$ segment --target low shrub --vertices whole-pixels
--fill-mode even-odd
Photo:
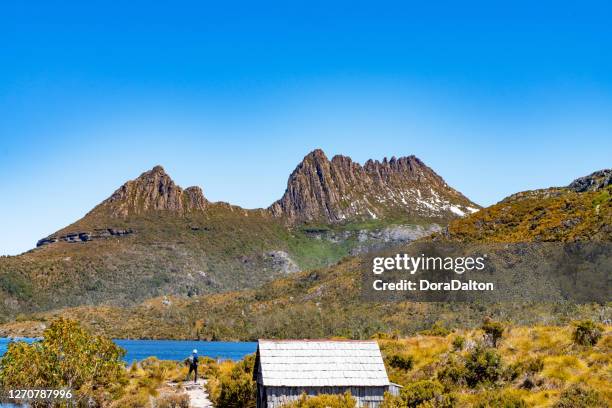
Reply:
[[[498,392],[488,392],[481,395],[479,399],[474,405],[475,408],[489,408],[493,407],[498,408],[527,408],[526,402],[521,398],[508,393]]]
[[[530,374],[534,374],[542,371],[544,367],[544,362],[542,358],[540,357],[534,357],[536,358],[531,358],[524,362],[525,369],[525,373],[526,372]]]
[[[503,371],[501,357],[497,351],[497,350],[479,345],[466,357],[465,365],[466,373],[466,382],[470,387],[474,387],[480,384],[492,384],[499,380]]]
[[[387,358],[387,364],[391,367],[406,371],[408,371],[412,369],[414,365],[414,358],[409,355],[393,354]]]
[[[544,367],[544,360],[540,357],[533,358],[528,358],[528,359],[519,361],[505,368],[503,376],[507,380],[512,381],[525,374],[530,377],[542,371]],[[528,385],[529,381],[525,384]]]
[[[559,400],[554,404],[553,408],[602,408],[608,406],[600,394],[596,391],[583,385],[574,385],[561,393]]]
[[[454,398],[450,395],[444,393],[444,388],[440,382],[433,380],[422,380],[407,385],[400,391],[400,396],[401,402],[405,405],[387,405],[391,407],[397,406],[404,407],[416,407],[429,406],[439,408],[449,408],[454,406]],[[388,404],[399,403],[391,398]]]
[[[466,341],[465,337],[461,336],[456,336],[452,341],[452,345],[454,350],[459,351],[461,351],[465,345],[465,341]]]
[[[424,330],[418,333],[424,335],[429,336],[436,336],[445,337],[451,333],[451,331],[438,322],[435,322],[430,329]]]
[[[156,408],[190,408],[190,400],[189,396],[183,393],[175,393],[173,394],[165,394],[158,398],[156,402]]]
[[[323,394],[315,396],[308,396],[304,393],[297,401],[283,405],[283,408],[356,408],[356,402],[349,392],[348,392],[343,395],[331,395]]]
[[[465,366],[465,362],[461,360],[456,356],[451,356],[437,373],[437,378],[447,389],[451,389],[457,387],[465,386],[468,374]]]
[[[141,390],[134,390],[133,392],[129,393],[114,401],[109,405],[108,404],[109,408],[150,408],[150,398],[149,393]]]
[[[256,405],[256,383],[253,381],[252,376],[254,365],[255,356],[251,355],[238,363],[234,364],[228,372],[219,372],[219,377],[213,380],[209,387],[209,391],[214,403],[217,408],[254,408]]]
[[[599,325],[590,320],[585,320],[575,323],[575,328],[572,337],[574,342],[579,345],[586,346],[594,346],[598,342],[601,337],[603,332],[603,328]]]
[[[406,405],[400,396],[394,396],[387,392],[384,396],[384,400],[380,406],[380,408],[404,408],[407,406]]]
[[[499,340],[502,338],[504,330],[505,329],[502,323],[494,321],[490,319],[486,319],[481,327],[481,328],[485,333],[485,337],[492,347],[497,347]]]

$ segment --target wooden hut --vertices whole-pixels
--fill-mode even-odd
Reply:
[[[277,408],[300,397],[304,393],[310,396],[321,394],[343,394],[348,390],[355,399],[359,407],[376,408],[380,406],[386,391],[396,394],[398,390],[396,385],[389,382],[379,347],[376,341],[281,340],[259,340],[254,371],[254,379],[257,384],[257,408]]]

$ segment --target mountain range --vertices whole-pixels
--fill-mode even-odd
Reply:
[[[50,321],[61,315],[79,320],[93,331],[115,337],[232,339],[249,340],[260,338],[322,338],[336,336],[352,338],[367,338],[378,332],[412,334],[438,323],[448,327],[473,327],[488,317],[524,325],[541,324],[566,324],[570,321],[582,318],[610,319],[609,310],[596,304],[575,304],[566,301],[554,302],[504,303],[499,304],[420,302],[365,302],[360,298],[362,265],[370,258],[362,253],[342,259],[333,265],[310,269],[278,278],[257,288],[190,297],[180,296],[160,296],[128,307],[106,306],[81,306],[37,314],[0,326],[0,335],[38,335]],[[508,197],[497,204],[461,218],[452,219],[443,229],[421,239],[415,244],[432,241],[474,243],[490,251],[499,251],[501,261],[511,263],[547,256],[527,245],[518,245],[519,253],[506,250],[507,243],[561,242],[578,244],[592,242],[612,243],[612,170],[602,170],[576,180],[567,186],[521,192]],[[416,243],[404,243],[393,250],[407,250]],[[388,248],[376,250],[376,254],[393,252]]]
[[[124,184],[78,221],[38,241],[37,248],[20,255],[0,258],[0,316],[6,320],[17,314],[81,305],[132,305],[149,298],[166,295],[193,296],[255,287],[291,273],[334,264],[343,257],[400,245],[439,230],[453,220],[477,211],[480,207],[446,184],[442,178],[415,156],[356,163],[346,156],[336,156],[329,160],[321,150],[315,150],[304,157],[289,178],[286,191],[281,198],[266,209],[246,209],[226,203],[207,201],[200,187],[180,188],[159,165]]]

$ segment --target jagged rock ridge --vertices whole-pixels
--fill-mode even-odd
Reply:
[[[286,191],[282,198],[269,207],[269,211],[276,217],[284,217],[292,224],[303,222],[326,222],[337,223],[352,219],[372,219],[396,215],[406,216],[451,218],[475,212],[479,207],[457,191],[448,186],[444,180],[415,156],[411,156],[380,161],[368,160],[363,166],[353,161],[349,157],[338,155],[329,160],[322,150],[317,149],[306,156],[290,176]]]

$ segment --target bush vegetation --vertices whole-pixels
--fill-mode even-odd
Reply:
[[[414,364],[414,360],[412,356],[406,355],[394,354],[387,358],[387,362],[388,366],[402,370],[408,371],[412,368]]]
[[[575,324],[575,329],[572,337],[575,343],[584,346],[594,346],[598,342],[602,335],[603,328],[599,325],[590,320],[583,320]]]
[[[500,354],[494,349],[479,345],[471,352],[467,356],[465,360],[465,366],[466,382],[468,386],[473,387],[481,384],[492,385],[496,383],[500,378],[502,374],[502,362]]]
[[[205,374],[208,378],[208,382],[207,386],[211,400],[217,408],[251,408],[256,406],[256,384],[252,378],[255,359],[255,355],[250,355],[243,360],[237,363],[227,361],[217,364],[213,362],[209,362]]]
[[[606,407],[612,404],[612,393],[609,386],[609,373],[612,366],[612,328],[602,325],[601,339],[590,347],[575,345],[574,338],[575,325],[561,327],[544,326],[528,327],[513,327],[505,332],[504,340],[495,349],[482,342],[482,330],[457,330],[447,337],[429,336],[399,337],[394,334],[377,334],[390,380],[403,386],[398,397],[386,395],[383,408],[432,407],[442,408],[493,407],[519,408],[526,407]],[[78,388],[78,393],[84,402],[116,408],[173,406],[181,407],[186,398],[181,392],[181,382],[186,376],[186,367],[179,362],[163,361],[152,358],[125,367],[118,355],[105,350],[117,350],[104,339],[96,339],[73,322],[61,320],[52,326],[43,340],[30,346],[19,343],[12,343],[7,354],[0,362],[2,381],[20,374],[18,367],[24,370],[24,376],[37,380],[36,385],[47,379],[34,367],[41,367],[42,352],[34,351],[44,346],[48,350],[55,350],[58,342],[78,351],[61,366],[66,373],[76,372],[91,373],[87,367],[82,367],[74,361],[95,361],[100,356],[110,356],[109,366],[95,375],[88,374],[78,377],[90,379]],[[255,407],[256,384],[252,379],[254,356],[249,356],[240,362],[218,361],[202,358],[200,374],[207,378],[210,397],[217,408]],[[314,398],[304,397],[290,407],[352,407],[352,402],[344,396],[322,396]],[[455,344],[457,337],[463,338],[461,349]],[[166,385],[174,380],[178,385],[170,390]],[[101,353],[92,357],[93,349]]]
[[[458,336],[454,338],[452,342],[452,345],[455,351],[461,351],[463,348],[465,344],[465,338],[462,336]]]
[[[554,408],[598,408],[607,407],[608,405],[598,392],[590,388],[583,385],[573,385],[562,393],[558,401],[555,403]]]
[[[443,326],[440,322],[435,322],[430,329],[420,331],[419,334],[430,336],[438,336],[445,337],[451,333],[451,330],[450,330]]]
[[[166,394],[157,399],[156,404],[156,408],[190,408],[190,401],[189,397],[185,394],[181,393],[180,394],[174,393],[176,394]]]
[[[602,327],[603,331],[600,341],[588,348],[575,346],[573,338],[574,328],[570,325],[562,327],[541,326],[529,327],[514,327],[504,330],[504,340],[498,343],[496,349],[482,339],[482,330],[459,330],[444,339],[438,336],[422,336],[394,339],[387,338],[378,340],[385,359],[390,380],[404,386],[399,397],[386,396],[383,408],[403,408],[416,401],[424,407],[455,406],[459,408],[476,407],[552,407],[555,403],[560,408],[572,406],[611,406],[612,396],[609,386],[609,371],[612,366],[612,330],[610,326]],[[395,355],[410,355],[414,364],[408,371],[391,366],[389,357]],[[581,400],[596,401],[598,405],[578,405]],[[588,381],[589,388],[574,385]],[[418,402],[433,395],[438,397],[424,402]],[[462,336],[461,347],[454,341]]]
[[[323,394],[315,396],[308,396],[304,393],[297,401],[283,405],[283,408],[356,408],[356,401],[348,392],[343,395],[329,395]]]
[[[108,338],[91,335],[74,321],[59,318],[44,333],[43,339],[32,343],[18,342],[9,343],[8,350],[0,360],[0,387],[7,389],[11,388],[28,389],[67,389],[71,390],[77,403],[92,406],[102,406],[119,396],[127,382],[122,358],[125,352]]]
[[[490,343],[492,347],[497,347],[498,342],[503,337],[504,327],[502,323],[494,321],[489,318],[486,318],[481,327],[485,334],[486,341]]]
[[[489,408],[493,407],[502,408],[527,408],[526,402],[520,397],[507,392],[489,391],[490,392],[483,393],[474,404],[474,408]]]
[[[433,406],[441,408],[452,407],[454,403],[454,397],[451,395],[445,394],[443,386],[437,380],[421,380],[407,385],[400,391],[400,400],[406,407]]]

